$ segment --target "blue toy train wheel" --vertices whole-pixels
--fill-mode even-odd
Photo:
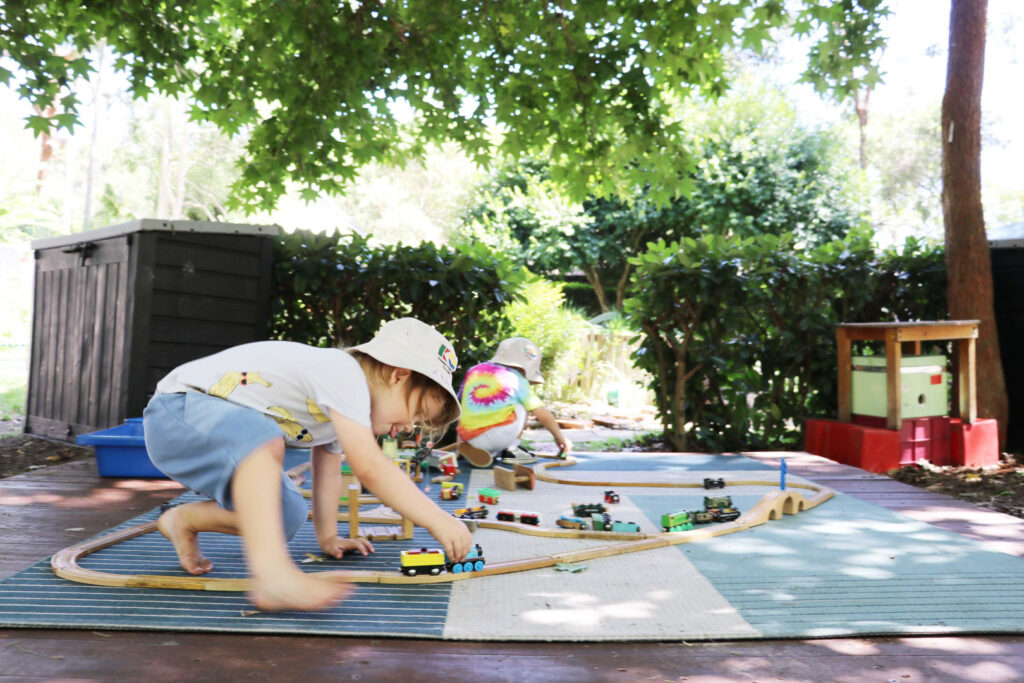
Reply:
[[[474,563],[471,561],[467,561],[462,564],[463,571],[468,573],[473,571]]]
[[[476,571],[480,571],[484,568],[485,564],[484,560],[479,560],[475,562],[474,566],[474,570]]]
[[[452,573],[458,574],[463,572],[463,567],[461,563],[455,563],[452,567]]]

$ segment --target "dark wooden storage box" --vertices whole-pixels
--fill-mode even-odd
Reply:
[[[127,418],[140,416],[158,381],[175,366],[231,346],[266,338],[270,313],[273,238],[278,232],[278,227],[206,222],[144,219],[91,231],[33,241],[36,259],[32,345],[24,433],[72,441],[78,435],[119,425]]]
[[[1001,356],[1008,396],[1009,410],[1006,448],[1017,451],[1024,450],[1024,238],[995,240],[990,242],[994,293],[994,304]]]

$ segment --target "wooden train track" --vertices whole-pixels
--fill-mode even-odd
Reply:
[[[362,583],[403,584],[443,583],[549,567],[564,563],[573,563],[676,545],[738,532],[816,507],[835,495],[829,487],[806,484],[788,484],[788,489],[770,491],[744,514],[734,521],[678,532],[634,533],[547,529],[517,523],[478,521],[476,526],[538,536],[569,538],[605,539],[611,542],[606,545],[504,562],[489,563],[480,571],[409,577],[397,571],[335,570],[316,572],[316,577]],[[57,576],[76,582],[101,586],[176,589],[208,591],[249,591],[249,578],[218,578],[203,576],[170,576],[110,573],[83,568],[78,562],[87,555],[136,537],[157,531],[157,524],[154,520],[62,549],[51,558],[51,568]],[[661,482],[591,482],[552,477],[545,471],[550,468],[571,466],[578,461],[570,457],[564,460],[537,466],[537,480],[580,486],[702,488],[701,484]],[[727,482],[727,486],[777,486],[775,481],[744,480]],[[810,492],[807,496],[793,489]]]

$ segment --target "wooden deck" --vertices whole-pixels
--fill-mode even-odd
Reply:
[[[503,681],[856,681],[977,681],[987,683],[1024,680],[1024,636],[868,638],[681,643],[482,643],[425,640],[196,634],[190,633],[8,629],[0,633],[0,680],[110,681],[115,680],[177,681],[184,680],[348,680]],[[0,480],[0,577],[7,577],[60,549],[139,514],[182,492],[180,486],[166,481],[102,479],[91,462],[77,462]],[[987,544],[1004,552],[1024,558],[1024,521],[803,453],[753,453],[749,456],[772,463],[785,454],[790,472]]]

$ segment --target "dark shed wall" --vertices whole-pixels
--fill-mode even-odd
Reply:
[[[137,339],[147,339],[140,347],[136,366],[144,370],[134,374],[128,403],[129,415],[140,415],[157,382],[170,371],[181,364],[235,345],[265,339],[269,324],[272,265],[272,241],[261,236],[178,233],[143,233],[139,252],[152,251],[152,268],[141,276],[147,280],[144,292],[139,292],[137,311],[141,327],[135,333]]]
[[[109,377],[123,378],[124,364],[127,289],[130,265],[129,238],[121,237],[97,243],[88,255],[59,248],[37,253],[34,299],[33,342],[30,360],[30,378],[26,409],[26,431],[56,438],[65,438],[88,430],[88,426],[113,420],[123,409],[119,395]]]
[[[1008,393],[1009,407],[1009,419],[1006,448],[1018,452],[1024,452],[1024,240],[1014,240],[1002,244],[995,242],[991,251],[995,309],[1001,356]]]
[[[235,226],[240,234],[220,234],[206,224],[203,231],[189,232],[188,222],[170,223],[143,220],[135,231],[120,225],[59,239],[41,240],[36,255],[33,333],[25,432],[62,439],[120,424],[127,417],[140,416],[159,379],[178,365],[234,345],[265,339],[269,324],[272,265],[272,231],[260,226]],[[256,235],[244,229],[264,231]],[[84,252],[78,244],[90,244]]]

